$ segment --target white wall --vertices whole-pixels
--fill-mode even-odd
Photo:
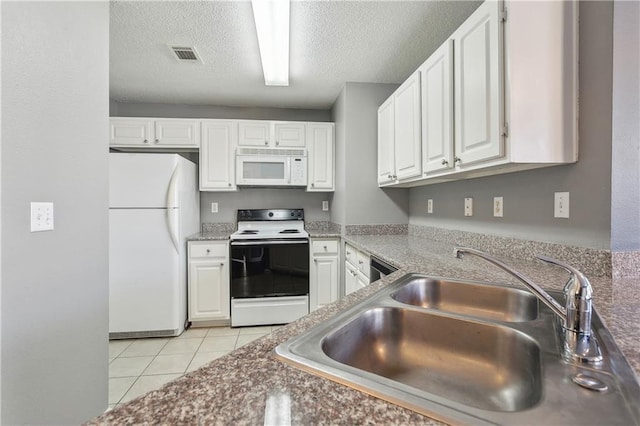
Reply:
[[[613,103],[612,172],[611,217],[611,249],[615,251],[640,250],[640,3],[616,0],[614,5],[613,62]]]
[[[610,249],[612,147],[611,142],[612,42],[613,2],[580,2],[579,77],[579,161],[575,164],[469,180],[438,184],[410,189],[410,223],[414,224],[478,232],[539,241],[555,242],[602,249]],[[553,199],[555,190],[571,192],[570,219],[553,219]],[[504,218],[494,218],[492,214],[492,200],[494,196],[504,196]],[[474,197],[474,217],[463,217],[464,197]],[[430,198],[434,200],[434,214],[427,214],[427,202]]]
[[[2,237],[1,364],[1,424],[78,424],[99,414],[108,407],[108,160],[109,8],[108,2],[2,2],[2,155],[1,159]],[[55,208],[55,231],[30,233],[29,214],[31,201],[53,201]]]
[[[333,114],[336,124],[336,150],[338,170],[342,177],[342,183],[336,189],[332,211],[332,221],[345,225],[372,224],[404,224],[408,222],[409,201],[407,189],[380,189],[377,185],[377,110],[380,104],[391,95],[398,85],[392,84],[360,83],[347,82],[335,105]]]

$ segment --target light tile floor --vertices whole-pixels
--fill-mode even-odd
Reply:
[[[166,383],[200,367],[213,360],[270,332],[279,326],[232,328],[228,327],[192,328],[185,331],[181,336],[170,338],[158,338],[119,340],[109,341],[109,408],[114,407],[160,387]]]

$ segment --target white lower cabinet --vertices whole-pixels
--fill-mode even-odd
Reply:
[[[370,281],[369,272],[370,258],[368,254],[359,250],[347,243],[345,243],[345,296],[351,293],[367,286]]]
[[[310,257],[310,286],[309,290],[310,302],[310,312],[335,301],[339,299],[338,289],[339,241],[336,239],[312,239],[310,243],[311,244]]]
[[[230,317],[229,270],[229,250],[227,241],[189,241],[188,246],[188,316],[189,322],[206,321],[228,321]]]

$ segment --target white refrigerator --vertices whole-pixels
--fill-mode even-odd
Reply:
[[[186,237],[200,231],[200,216],[197,167],[194,163],[176,154],[111,153],[109,158],[110,180],[109,225],[109,338],[149,337],[156,336],[175,336],[183,332],[187,316],[187,270]]]

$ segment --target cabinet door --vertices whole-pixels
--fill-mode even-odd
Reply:
[[[357,268],[354,267],[347,263],[345,263],[345,296],[359,289],[357,281]]]
[[[128,119],[114,118],[110,120],[110,145],[117,146],[151,146],[153,141],[153,120],[143,119]]]
[[[329,123],[307,123],[308,157],[308,191],[333,191],[335,170],[334,161],[334,149],[333,124]]]
[[[330,303],[338,299],[338,282],[337,278],[338,266],[338,256],[315,256],[313,259],[311,274],[314,285],[310,287],[310,309],[314,310]]]
[[[361,272],[357,272],[356,277],[356,290],[362,289],[368,285],[369,285],[369,277],[368,277]]]
[[[189,263],[189,321],[205,320],[230,319],[229,271],[226,263],[221,261],[193,261]]]
[[[199,120],[157,120],[155,123],[155,134],[154,145],[162,146],[199,147],[200,138],[199,129]]]
[[[456,155],[461,166],[502,156],[504,151],[501,133],[502,120],[501,107],[502,100],[501,39],[499,15],[500,2],[484,2],[459,28],[453,35],[454,44],[455,142]]]
[[[395,178],[394,139],[394,103],[393,96],[392,96],[380,106],[378,110],[378,184],[387,184],[393,182]]]
[[[396,179],[399,180],[420,176],[422,172],[421,161],[421,141],[420,134],[421,130],[420,97],[420,73],[418,70],[410,77],[398,88],[394,94],[394,144]]]
[[[270,137],[270,123],[265,121],[240,121],[238,124],[238,146],[247,146],[262,147],[269,146],[271,138]]]
[[[433,53],[421,67],[422,113],[422,165],[424,174],[449,169],[454,166],[453,151],[453,40],[448,40]]]
[[[302,148],[306,147],[305,123],[274,123],[274,145],[277,147],[295,147]]]
[[[237,188],[235,184],[235,149],[237,137],[236,130],[236,123],[232,121],[207,120],[202,122],[202,140],[199,157],[200,181],[200,190],[205,191],[235,191]]]

